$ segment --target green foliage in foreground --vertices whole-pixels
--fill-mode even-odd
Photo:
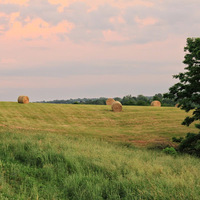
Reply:
[[[8,132],[0,134],[0,155],[1,159],[0,164],[0,199],[59,199],[90,200],[111,199],[115,200],[120,199],[128,200],[135,199],[188,199],[200,199],[200,160],[196,158],[188,156],[182,156],[174,157],[160,152],[150,151],[135,148],[128,148],[111,144],[106,142],[82,137],[75,137],[63,135],[58,135],[43,132],[35,134],[23,132],[19,133]]]
[[[200,157],[200,132],[199,134],[189,133],[188,133],[186,137],[182,140],[179,146],[179,150],[182,152],[188,153]]]
[[[165,147],[167,148],[163,149],[163,152],[170,155],[176,156],[177,155],[177,151],[172,147]]]
[[[164,96],[173,100],[177,101],[179,105],[177,105],[187,112],[189,112],[191,109],[193,112],[192,116],[187,116],[189,117],[185,118],[182,124],[188,126],[194,122],[195,121],[197,122],[196,127],[200,129],[200,122],[199,124],[200,116],[200,101],[199,103],[200,95],[200,38],[189,38],[188,37],[186,46],[183,50],[187,53],[185,54],[183,63],[187,65],[184,69],[185,69],[185,72],[172,76],[175,78],[179,80],[179,82],[175,84],[171,87],[169,89],[169,93],[165,94]]]

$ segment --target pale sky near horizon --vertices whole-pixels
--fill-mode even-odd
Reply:
[[[142,94],[146,96],[167,92],[169,87],[173,85],[176,80],[172,79],[172,75],[184,71],[185,66],[182,62],[184,58],[184,49],[187,37],[200,37],[200,0],[194,0],[72,0],[0,0],[0,101],[16,101],[19,95],[28,95],[31,101],[77,98],[108,97],[122,97],[129,94],[135,96]]]

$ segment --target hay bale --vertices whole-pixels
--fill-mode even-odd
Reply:
[[[157,101],[152,101],[151,104],[151,106],[161,107],[161,103],[160,102],[156,100]]]
[[[113,111],[116,112],[121,112],[122,110],[122,104],[118,101],[114,101],[116,102],[113,102],[112,106],[111,106]]]
[[[29,97],[27,96],[19,96],[18,99],[18,103],[27,104],[29,103]]]
[[[108,98],[106,101],[106,105],[112,105],[114,101],[115,102],[116,101],[112,98]]]

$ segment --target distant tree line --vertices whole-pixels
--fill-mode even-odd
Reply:
[[[161,102],[162,106],[175,106],[176,102],[170,99],[166,98],[165,99],[161,93],[158,93],[153,96],[149,96],[139,95],[136,97],[131,95],[127,95],[122,98],[118,97],[116,97],[113,99],[122,103],[122,105],[133,105],[144,106],[148,106],[150,105],[152,101],[157,100]],[[106,105],[106,102],[107,98],[103,97],[99,97],[101,98],[81,98],[64,100],[60,100],[44,101],[38,102],[41,103],[46,103],[63,104],[85,104],[102,105]]]

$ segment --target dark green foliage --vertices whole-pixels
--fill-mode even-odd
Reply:
[[[122,99],[119,97],[115,97],[114,100],[117,101],[122,102]]]
[[[154,95],[152,100],[154,101],[155,100],[159,101],[160,103],[161,101],[161,105],[164,106],[175,106],[175,101],[173,101],[173,100],[168,98],[164,98],[164,96],[160,93]]]
[[[184,152],[195,155],[199,157],[200,157],[200,132],[199,134],[189,133],[188,133],[184,140],[183,139],[179,146],[179,150],[180,152]]]
[[[179,143],[185,138],[181,137],[177,138],[178,137],[172,137],[172,141],[178,143]]]
[[[145,106],[146,105],[150,105],[151,101],[151,100],[146,97],[142,95],[138,95],[137,98],[137,105]]]
[[[153,101],[155,101],[156,100],[161,102],[162,105],[163,95],[160,93],[157,94],[156,93],[153,97]]]
[[[172,147],[168,147],[164,149],[163,148],[163,152],[167,154],[175,156],[176,154],[177,156],[177,151]]]
[[[142,106],[146,106],[150,104],[142,100],[138,100],[137,103],[137,105]]]
[[[126,95],[128,96],[124,96],[121,102],[123,105],[136,105],[137,101],[136,97],[132,97],[131,95]]]
[[[176,102],[178,102],[180,108],[188,112],[192,110],[193,111],[192,115],[185,118],[182,124],[188,126],[195,121],[197,121],[196,128],[200,129],[200,122],[199,124],[200,118],[200,38],[188,38],[186,47],[183,49],[186,53],[183,63],[188,66],[184,68],[186,71],[173,76],[174,78],[179,79],[179,82],[174,85],[169,89],[169,93],[164,95],[166,97],[172,99]],[[180,147],[180,151],[189,153],[199,155],[199,134],[195,135],[195,134],[188,133],[185,139],[181,141]]]
[[[185,67],[186,72],[184,73],[180,73],[177,75],[172,76],[177,79],[179,79],[179,82],[174,85],[170,88],[169,89],[169,93],[168,93],[163,96],[176,100],[174,101],[179,103],[179,107],[187,112],[194,109],[192,117],[187,117],[183,122],[183,125],[189,126],[192,122],[200,120],[200,38],[188,38],[187,41],[187,46],[183,49],[186,53],[183,63],[187,65],[187,67]],[[195,127],[200,128],[200,124]]]
[[[162,101],[162,106],[174,107],[176,104],[177,103],[173,100],[168,98],[163,98]]]

